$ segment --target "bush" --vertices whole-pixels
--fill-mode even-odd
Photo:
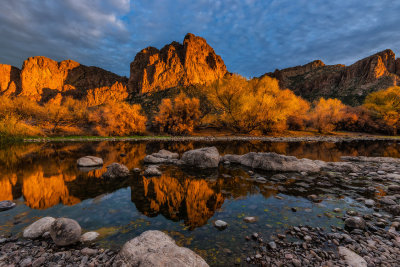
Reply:
[[[159,107],[159,111],[154,120],[154,124],[159,130],[159,131],[176,135],[185,134],[189,134],[193,132],[194,128],[198,125],[201,114],[200,109],[200,103],[199,99],[195,98],[188,98],[185,94],[181,93],[172,101],[169,99],[163,99]]]
[[[396,135],[400,126],[400,87],[390,87],[388,89],[372,93],[366,97],[364,107],[370,111],[374,120],[379,120],[383,121],[386,127],[387,133],[391,134]]]
[[[287,121],[290,116],[297,117],[297,121],[302,121],[309,108],[308,103],[299,97],[295,96],[293,92],[289,90],[281,90],[277,80],[266,76],[260,79],[256,79],[248,80],[238,75],[233,75],[216,82],[206,88],[208,92],[208,98],[212,102],[215,109],[215,123],[222,127],[226,127],[236,132],[249,133],[256,131],[260,131],[266,133],[281,131],[287,129]]]
[[[90,124],[92,125],[93,132],[98,135],[105,136],[127,136],[135,134],[141,134],[145,132],[146,128],[146,117],[141,114],[141,109],[140,105],[130,105],[126,103],[122,102],[123,103],[114,102],[95,107],[90,110],[88,119]]]
[[[319,101],[314,103],[315,106],[310,116],[311,124],[317,129],[319,133],[328,133],[336,129],[338,123],[344,118],[345,114],[345,106],[340,100],[336,99],[328,99],[320,98]]]

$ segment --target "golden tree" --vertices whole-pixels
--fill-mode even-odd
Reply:
[[[316,102],[314,104],[315,106],[310,117],[313,126],[317,129],[319,133],[328,133],[334,130],[339,122],[343,119],[346,113],[345,110],[345,106],[340,100],[336,99],[327,99],[321,98]]]
[[[387,127],[388,127],[391,134],[396,135],[400,126],[400,87],[390,87],[390,88],[376,92],[372,93],[366,97],[364,107],[371,111],[374,115],[376,119],[383,120]]]
[[[200,109],[200,103],[199,99],[195,98],[188,98],[184,93],[180,93],[172,102],[171,99],[163,99],[159,107],[159,113],[155,116],[154,121],[155,126],[159,128],[160,131],[172,134],[189,134],[193,132],[194,128],[198,125],[201,114]]]

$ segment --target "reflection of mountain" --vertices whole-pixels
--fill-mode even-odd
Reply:
[[[183,219],[190,228],[194,228],[205,224],[210,217],[212,217],[216,209],[220,208],[224,201],[224,198],[221,193],[217,193],[212,187],[212,184],[205,180],[189,179],[191,178],[178,179],[164,174],[163,176],[150,178],[140,177],[131,187],[131,200],[135,203],[138,210],[148,216],[154,216],[161,214],[167,218],[176,221]]]
[[[39,170],[32,174],[28,175],[23,178],[22,192],[25,199],[26,205],[32,208],[37,209],[43,209],[62,203],[65,205],[72,205],[76,204],[80,202],[80,200],[70,195],[67,187],[65,184],[65,180],[70,181],[76,179],[71,177],[65,176],[63,174],[53,175],[45,177],[44,172]]]

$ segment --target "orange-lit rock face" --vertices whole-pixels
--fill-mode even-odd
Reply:
[[[187,178],[182,180],[177,178],[172,177],[164,173],[161,177],[145,178],[144,176],[135,186],[131,187],[132,193],[132,200],[136,205],[139,210],[148,216],[155,216],[160,213],[166,217],[173,220],[184,220],[186,225],[192,229],[207,223],[208,219],[212,217],[215,211],[220,208],[224,201],[222,194],[214,191],[211,186],[204,180],[200,180]]]
[[[0,95],[3,94],[7,96],[15,95],[15,94],[19,93],[20,87],[21,86],[20,81],[20,71],[19,69],[9,65],[1,64],[0,65]]]
[[[343,65],[325,65],[320,61],[315,61],[305,65],[281,70],[277,70],[273,73],[267,73],[266,75],[277,78],[279,80],[281,87],[291,89],[297,94],[309,100],[314,100],[321,97],[330,98],[338,98],[347,104],[354,105],[362,104],[365,96],[374,91],[377,91],[392,86],[400,84],[400,61],[395,59],[395,54],[390,50],[386,50],[358,61],[347,67]]]
[[[124,100],[128,95],[126,87],[127,81],[127,77],[122,77],[97,67],[88,67],[71,60],[67,60],[58,62],[45,57],[31,57],[24,61],[21,72],[16,68],[6,65],[0,65],[0,93],[8,95],[14,95],[25,96],[37,101],[46,102],[55,98],[59,95],[66,96],[71,96],[78,99],[86,99],[90,105],[96,105],[101,104],[106,100]]]
[[[203,84],[214,81],[222,77],[227,73],[226,67],[220,56],[216,55],[212,47],[208,45],[205,39],[196,36],[192,34],[186,34],[183,44],[175,42],[165,46],[160,50],[153,47],[149,47],[139,52],[131,64],[129,84],[129,90],[132,92],[146,93],[165,89],[178,86],[186,86],[196,84]]]

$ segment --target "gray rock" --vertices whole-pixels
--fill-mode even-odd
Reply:
[[[161,150],[157,153],[153,153],[152,156],[160,158],[173,159],[178,159],[179,155],[178,153],[174,153],[167,150],[161,149],[163,150]]]
[[[31,239],[35,239],[41,237],[45,232],[49,232],[52,224],[55,220],[55,218],[51,217],[44,217],[36,221],[24,229],[23,233],[23,237],[26,238]]]
[[[218,229],[222,230],[226,228],[227,228],[228,224],[224,221],[220,220],[216,220],[214,223],[214,226]]]
[[[375,201],[371,199],[366,199],[364,202],[364,203],[367,207],[371,207],[375,205]]]
[[[103,161],[101,158],[93,156],[84,156],[86,157],[79,158],[77,161],[77,165],[81,167],[90,167],[99,166],[103,165]]]
[[[159,167],[155,165],[151,165],[147,167],[144,172],[144,176],[158,176],[162,175],[161,171],[157,168]]]
[[[144,163],[151,164],[161,164],[163,163],[167,164],[172,163],[176,163],[179,156],[179,154],[178,153],[174,153],[166,150],[160,150],[159,152],[148,155],[144,158]]]
[[[256,217],[252,217],[248,216],[249,217],[244,217],[244,219],[243,220],[248,223],[252,223],[256,222]]]
[[[99,235],[99,233],[95,232],[87,232],[85,233],[81,236],[80,241],[83,243],[87,242],[91,242],[95,240],[96,240]]]
[[[390,206],[389,210],[393,215],[398,216],[400,215],[400,205],[393,205],[391,206]]]
[[[345,161],[365,162],[386,163],[395,163],[400,164],[400,160],[399,158],[383,157],[369,157],[361,156],[357,157],[349,156],[342,156],[341,159]]]
[[[50,234],[52,239],[57,246],[65,246],[73,244],[79,241],[81,236],[81,228],[79,224],[75,220],[67,218],[57,218],[52,224],[50,230]]]
[[[346,219],[345,222],[345,226],[352,229],[365,229],[366,224],[364,219],[360,217],[354,216],[356,217],[351,217]]]
[[[146,231],[139,236],[125,243],[118,255],[118,260],[122,260],[123,266],[147,267],[154,266],[168,266],[181,267],[192,266],[205,267],[209,265],[198,255],[191,250],[187,248],[177,246],[172,238],[160,231],[156,231]]]
[[[354,252],[342,246],[341,246],[338,248],[339,254],[346,262],[349,266],[354,267],[367,267],[367,262],[360,256]]]
[[[13,208],[17,205],[15,203],[9,200],[4,200],[6,201],[0,201],[0,212],[3,211],[5,211]]]
[[[183,153],[181,160],[184,164],[190,166],[200,168],[217,168],[219,164],[220,160],[220,156],[218,151],[216,147],[206,147],[204,148],[203,148],[192,150],[187,151]]]
[[[121,177],[125,177],[129,176],[129,170],[125,165],[117,163],[113,163],[108,166],[107,167],[107,171],[102,175],[104,178],[108,178],[112,179]]]
[[[389,191],[396,192],[400,192],[400,185],[389,185],[388,188]]]
[[[44,263],[46,259],[46,258],[42,256],[38,258],[34,261],[33,260],[32,267],[37,267],[44,266]]]

